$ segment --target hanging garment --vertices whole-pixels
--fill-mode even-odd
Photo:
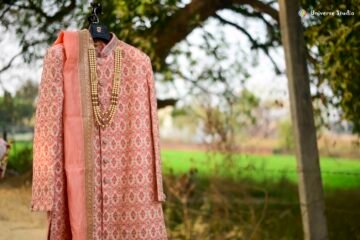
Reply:
[[[35,117],[32,194],[31,211],[45,211],[48,215],[48,227],[47,238],[53,240],[95,240],[116,239],[128,240],[132,239],[161,240],[167,238],[162,206],[167,196],[163,193],[156,94],[153,73],[150,58],[140,50],[118,39],[113,32],[109,43],[104,46],[95,44],[88,30],[84,29],[78,31],[62,31],[52,46],[48,48],[45,56]],[[120,75],[121,79],[118,101],[113,119],[107,127],[103,128],[96,124],[92,108],[88,50],[93,45],[96,49],[96,68],[98,79],[99,98],[101,111],[107,109],[110,104],[111,91],[114,74],[114,54],[116,47],[120,47],[122,59]]]

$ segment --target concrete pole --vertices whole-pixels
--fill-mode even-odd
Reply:
[[[323,192],[316,135],[310,91],[309,78],[306,61],[306,49],[304,39],[302,26],[298,12],[300,10],[298,0],[279,0],[280,14],[280,22],[282,41],[284,48],[290,101],[291,115],[296,147],[296,156],[298,168],[300,205],[301,209],[304,235],[304,240],[328,240],[326,219],[324,212],[325,208],[324,203]]]

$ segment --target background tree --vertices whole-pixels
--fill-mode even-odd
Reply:
[[[0,130],[2,130],[4,136],[6,136],[8,132],[12,132],[15,127],[24,126],[31,126],[31,120],[33,116],[35,110],[34,103],[38,88],[37,84],[27,79],[20,87],[16,92],[14,97],[10,92],[5,90],[4,96],[0,97]]]
[[[3,133],[3,137],[6,139],[7,138],[7,134],[9,131],[9,126],[11,126],[14,121],[15,117],[14,110],[15,109],[14,104],[13,98],[10,92],[5,91],[4,94],[4,96],[0,97],[0,117],[1,115],[0,122],[0,127]]]
[[[34,105],[35,107],[35,100],[37,96],[38,92],[38,84],[28,79],[24,82],[16,92],[14,98],[16,99],[15,114],[16,114],[15,118],[15,122],[21,125],[30,126],[32,125],[31,121],[35,110]]]
[[[130,0],[116,1],[102,1],[104,12],[100,19],[123,40],[142,49],[152,58],[155,71],[161,74],[163,81],[172,81],[177,77],[182,76],[199,88],[201,81],[191,76],[184,77],[183,73],[173,67],[176,56],[189,54],[182,48],[176,47],[181,43],[191,44],[187,41],[187,36],[195,29],[203,29],[207,20],[215,19],[220,23],[234,27],[246,36],[251,44],[254,53],[260,51],[266,54],[272,63],[276,72],[281,73],[270,53],[271,49],[281,46],[278,16],[278,10],[277,1],[269,0],[211,0],[207,1],[195,0],[185,3],[179,0]],[[322,118],[320,112],[327,111],[332,107],[340,110],[341,118],[352,122],[354,126],[353,133],[360,133],[359,89],[360,83],[359,78],[356,72],[359,68],[359,16],[360,0],[347,1],[327,0],[316,1],[310,0],[302,0],[301,5],[308,13],[312,10],[321,11],[350,10],[355,15],[331,16],[320,16],[316,15],[303,18],[305,29],[306,42],[309,54],[308,58],[312,75],[311,81],[316,87],[316,92],[313,97],[314,101],[319,99],[322,104],[321,111],[314,111]],[[20,39],[22,51],[10,59],[10,64],[6,64],[0,69],[0,73],[8,69],[15,57],[22,56],[26,62],[42,57],[46,46],[54,41],[60,28],[70,27],[81,28],[86,26],[86,16],[89,11],[88,2],[83,0],[53,1],[32,0],[28,1],[18,0],[6,0],[0,4],[0,17],[4,30],[14,31]],[[259,40],[240,24],[226,19],[222,13],[224,9],[244,18],[258,20],[266,27],[265,40]],[[218,60],[217,49],[221,48],[221,41],[216,44],[208,44],[204,46],[212,57]],[[222,78],[219,72],[224,73],[225,69],[208,70],[208,75],[215,81],[221,82]],[[204,36],[210,43],[214,36],[204,30]],[[169,104],[175,104],[175,99],[158,104],[162,107]],[[331,90],[331,94],[326,93],[326,88]],[[195,61],[193,68],[199,67]],[[327,120],[323,119],[325,125]]]
[[[350,1],[330,1],[322,0],[320,1],[302,1],[303,5],[307,6],[307,9],[313,9],[317,11],[332,12],[338,13],[341,11],[345,15],[308,15],[305,22],[305,36],[309,51],[308,59],[311,65],[312,81],[316,86],[316,94],[312,97],[319,99],[325,107],[324,110],[334,107],[341,110],[340,117],[353,123],[353,132],[360,134],[360,123],[359,119],[360,107],[360,77],[357,69],[360,69],[360,1],[356,0]],[[328,86],[332,91],[331,95],[325,93]]]

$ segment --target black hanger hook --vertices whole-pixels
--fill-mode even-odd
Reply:
[[[92,13],[88,18],[88,20],[90,24],[93,23],[99,23],[99,19],[98,14],[99,16],[102,12],[102,8],[101,4],[96,2],[92,2],[91,5],[92,9]]]
[[[101,4],[96,2],[92,2],[91,4],[92,10],[92,14],[88,17],[89,25],[89,30],[94,40],[95,39],[99,39],[107,43],[111,40],[111,35],[106,26],[101,23],[100,23],[98,15],[102,14],[102,8]]]

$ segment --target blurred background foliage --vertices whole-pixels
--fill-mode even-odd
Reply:
[[[233,26],[247,37],[255,56],[258,51],[264,52],[274,65],[274,71],[279,74],[283,74],[271,54],[271,50],[281,45],[277,1],[269,0],[264,1],[256,0],[252,1],[232,0],[221,1],[215,0],[204,1],[198,0],[187,1],[177,0],[111,0],[101,2],[103,7],[103,13],[100,17],[100,21],[107,25],[119,38],[141,49],[149,55],[152,59],[155,71],[160,75],[159,79],[170,82],[177,78],[185,79],[201,90],[201,83],[211,81],[220,82],[232,76],[226,75],[227,69],[222,68],[220,62],[225,61],[226,56],[221,55],[221,49],[226,48],[226,41],[222,40],[223,34],[220,30],[215,35],[204,29],[205,23],[210,19],[216,19],[220,24]],[[330,106],[336,107],[341,114],[341,119],[347,120],[353,124],[353,133],[360,134],[360,98],[360,80],[357,72],[360,67],[359,49],[360,43],[360,24],[359,20],[360,0],[354,0],[338,1],[334,0],[301,0],[301,7],[309,13],[303,19],[311,80],[316,87],[316,91],[313,96],[316,117],[320,126],[327,127]],[[60,29],[71,28],[83,28],[87,26],[87,16],[90,10],[88,1],[81,0],[53,1],[33,0],[28,1],[18,0],[5,0],[0,3],[0,18],[2,27],[7,31],[14,31],[20,40],[21,51],[13,56],[0,70],[0,74],[9,69],[14,58],[21,57],[28,62],[43,57],[44,49],[55,40]],[[198,60],[192,57],[191,44],[186,38],[194,29],[203,29],[203,37],[206,44],[200,46],[216,64],[203,67]],[[237,23],[224,18],[221,14],[222,10],[231,11],[240,17],[257,20],[266,26],[265,40],[260,40],[254,36],[244,27]],[[353,11],[354,15],[333,16],[311,15],[311,10],[322,11]],[[180,69],[178,61],[182,55],[189,59],[191,63],[186,72]],[[173,99],[158,106],[174,105],[177,101]],[[241,62],[234,62],[234,72],[238,73]],[[195,70],[200,68],[202,73],[194,74]],[[331,95],[325,92],[331,88]]]

